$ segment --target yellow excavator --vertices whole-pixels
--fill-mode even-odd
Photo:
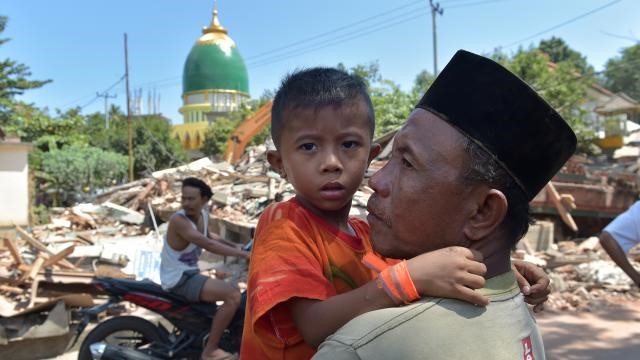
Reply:
[[[230,164],[234,164],[239,160],[243,153],[247,144],[251,141],[252,138],[262,131],[271,121],[271,115],[272,101],[269,101],[262,106],[252,115],[243,120],[237,128],[233,132],[228,140],[224,156],[224,160]]]

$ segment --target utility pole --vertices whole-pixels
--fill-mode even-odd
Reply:
[[[131,108],[130,98],[129,83],[128,58],[127,33],[124,33],[124,41],[125,63],[126,94],[127,111],[128,133],[128,137],[129,173],[129,181],[134,181],[133,170],[132,131]]]
[[[109,120],[108,103],[108,99],[112,97],[112,99],[117,97],[117,94],[109,95],[108,91],[102,92],[104,93],[97,92],[96,96],[99,97],[104,97],[105,103],[105,128],[109,130]]]
[[[437,46],[436,25],[436,14],[443,15],[443,9],[441,8],[439,3],[434,4],[432,0],[428,0],[431,8],[432,22],[433,44],[434,69],[434,76],[437,76],[438,72],[437,61]]]

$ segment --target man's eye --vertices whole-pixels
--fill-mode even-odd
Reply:
[[[343,146],[347,149],[351,149],[356,147],[358,146],[358,142],[354,141],[345,141],[344,143],[343,141]]]
[[[307,151],[311,151],[316,149],[318,147],[315,144],[311,143],[306,143],[301,145],[300,144],[300,149]]]
[[[407,168],[413,168],[413,166],[406,158],[402,158],[401,161],[402,165]]]

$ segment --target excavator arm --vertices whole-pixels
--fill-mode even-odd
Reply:
[[[269,101],[262,106],[252,115],[243,120],[240,124],[234,131],[228,140],[224,156],[224,160],[231,164],[235,164],[239,160],[243,153],[246,146],[251,140],[255,136],[271,122],[271,115],[272,101]]]

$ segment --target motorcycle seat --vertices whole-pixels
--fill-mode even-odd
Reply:
[[[163,298],[169,299],[175,302],[180,302],[186,304],[193,304],[183,296],[165,290],[158,284],[148,279],[139,280],[108,278],[98,278],[97,282],[105,282],[114,287],[124,292],[139,292]]]

